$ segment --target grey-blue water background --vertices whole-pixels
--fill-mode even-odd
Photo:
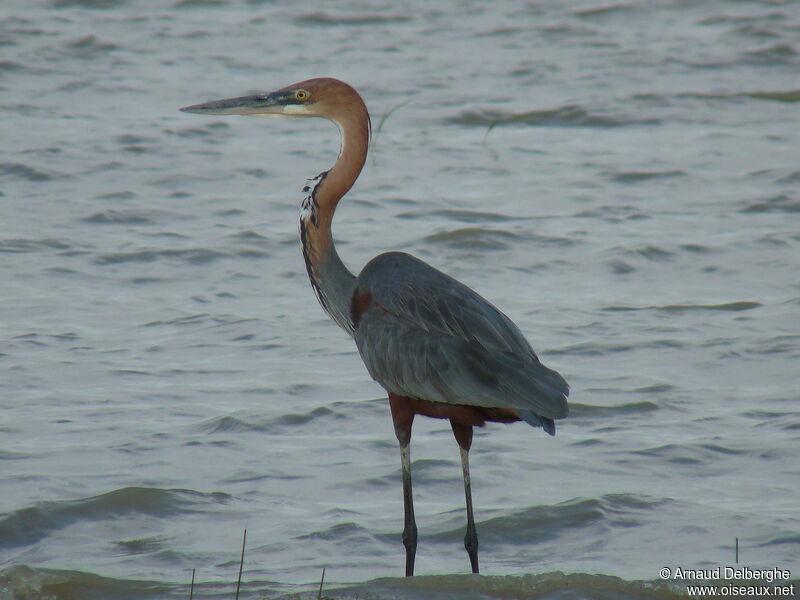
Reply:
[[[280,87],[311,76],[338,76],[360,89],[372,112],[376,140],[363,175],[341,206],[334,227],[344,261],[355,271],[387,248],[409,251],[470,285],[516,320],[541,356],[570,381],[572,412],[554,439],[525,425],[490,425],[476,434],[471,467],[484,573],[500,577],[481,584],[459,577],[361,586],[359,598],[640,597],[646,593],[613,578],[568,576],[572,597],[538,574],[559,571],[654,581],[663,566],[700,568],[733,563],[736,536],[742,565],[800,570],[800,226],[800,4],[789,2],[355,2],[4,0],[0,9],[0,344],[0,597],[5,598],[186,598],[192,568],[197,569],[197,597],[231,598],[243,528],[248,530],[243,596],[256,599],[312,589],[325,566],[327,587],[403,574],[402,513],[399,456],[384,395],[364,370],[353,344],[321,311],[307,282],[295,227],[303,183],[336,160],[338,130],[327,122],[204,117],[177,112],[185,104]],[[419,418],[412,451],[419,538],[418,573],[467,573],[459,454],[446,422]]]

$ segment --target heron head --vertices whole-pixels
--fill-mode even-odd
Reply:
[[[200,114],[227,115],[241,115],[271,117],[275,116],[292,117],[322,117],[336,121],[340,120],[342,113],[364,104],[357,92],[349,85],[339,80],[331,78],[317,78],[300,82],[269,93],[260,93],[244,96],[213,101],[181,108],[181,111]]]

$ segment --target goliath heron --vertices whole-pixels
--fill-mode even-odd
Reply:
[[[366,160],[371,133],[370,118],[363,99],[350,85],[330,77],[306,80],[272,92],[203,103],[180,109],[191,114],[320,117],[334,121],[341,133],[341,150],[335,165],[315,178],[300,208],[300,236],[309,280],[320,303],[329,316],[354,339],[369,374],[387,391],[395,431],[401,450],[404,508],[403,542],[406,550],[406,576],[413,575],[418,532],[414,517],[409,444],[415,414],[449,420],[461,454],[467,513],[465,544],[473,573],[478,573],[478,540],[474,522],[468,456],[475,426],[483,426],[486,421],[508,423],[522,420],[555,435],[554,420],[568,416],[568,385],[561,375],[543,365],[517,326],[493,305],[466,286],[409,254],[389,251],[372,259],[357,277],[346,268],[335,249],[330,226],[338,203],[356,180]]]

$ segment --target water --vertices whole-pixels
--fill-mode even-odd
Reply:
[[[197,597],[232,598],[244,528],[248,533],[242,597],[260,598],[307,592],[312,598],[325,567],[325,593],[336,598],[614,598],[687,597],[677,581],[658,584],[661,567],[705,568],[733,564],[736,537],[741,565],[800,571],[800,409],[798,403],[800,344],[800,197],[800,6],[793,2],[469,3],[330,3],[77,0],[5,1],[0,9],[0,278],[0,598],[186,598],[194,567]],[[329,123],[204,117],[179,113],[178,107],[323,75],[340,77],[360,89],[372,112],[376,140],[365,170],[335,219],[341,256],[354,271],[384,249],[407,250],[474,287],[515,319],[544,360],[570,381],[572,413],[553,439],[521,424],[477,430],[471,460],[483,572],[492,576],[474,582],[462,544],[465,519],[457,448],[446,422],[417,419],[412,450],[419,532],[418,580],[402,581],[400,464],[385,397],[363,368],[354,346],[319,308],[306,279],[295,228],[302,185],[335,160],[339,134]]]

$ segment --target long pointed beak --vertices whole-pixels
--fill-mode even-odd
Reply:
[[[203,114],[226,115],[242,115],[283,114],[285,102],[281,102],[282,97],[274,94],[257,94],[213,101],[180,108],[184,112]]]

